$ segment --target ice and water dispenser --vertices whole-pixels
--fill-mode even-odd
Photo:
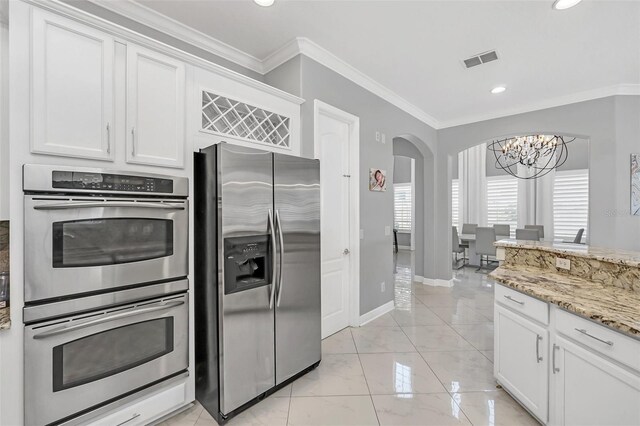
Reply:
[[[256,236],[232,237],[224,238],[225,268],[225,290],[225,294],[230,294],[270,284],[271,276],[271,258],[272,254],[269,248],[269,235],[258,235]]]

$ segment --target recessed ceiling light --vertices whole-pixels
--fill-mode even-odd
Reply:
[[[494,87],[491,91],[492,94],[498,94],[503,92],[507,89],[506,88],[505,86],[496,86],[498,87]]]
[[[557,10],[563,10],[568,9],[576,5],[582,1],[583,0],[555,0],[552,7]]]
[[[271,6],[273,5],[275,0],[254,0],[254,2],[260,6],[265,7]]]

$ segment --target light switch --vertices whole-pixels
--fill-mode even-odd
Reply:
[[[389,226],[385,226],[385,236],[387,236],[391,235],[391,227]]]
[[[383,132],[382,134],[382,143],[385,144],[386,144],[386,136]]]

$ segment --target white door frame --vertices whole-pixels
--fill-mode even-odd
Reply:
[[[349,127],[349,152],[350,156],[349,167],[350,172],[349,189],[350,193],[349,208],[349,225],[350,229],[349,242],[350,257],[349,286],[349,325],[357,328],[360,324],[360,284],[360,243],[359,172],[359,117],[348,113],[315,98],[314,103],[314,158],[320,159],[320,139],[319,116],[323,115],[346,123]]]

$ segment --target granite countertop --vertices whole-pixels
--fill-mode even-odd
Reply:
[[[625,265],[633,267],[640,267],[640,253],[636,252],[596,247],[580,244],[542,241],[532,241],[509,239],[505,239],[494,242],[496,247],[517,248],[537,250],[566,255],[588,258],[606,262]]]
[[[10,320],[10,308],[6,307],[4,308],[0,308],[0,330],[6,329],[10,328],[11,323]]]
[[[640,293],[591,281],[578,277],[521,265],[503,265],[491,273],[490,277],[499,283],[541,300],[557,305],[566,310],[600,323],[635,338],[640,340]]]

